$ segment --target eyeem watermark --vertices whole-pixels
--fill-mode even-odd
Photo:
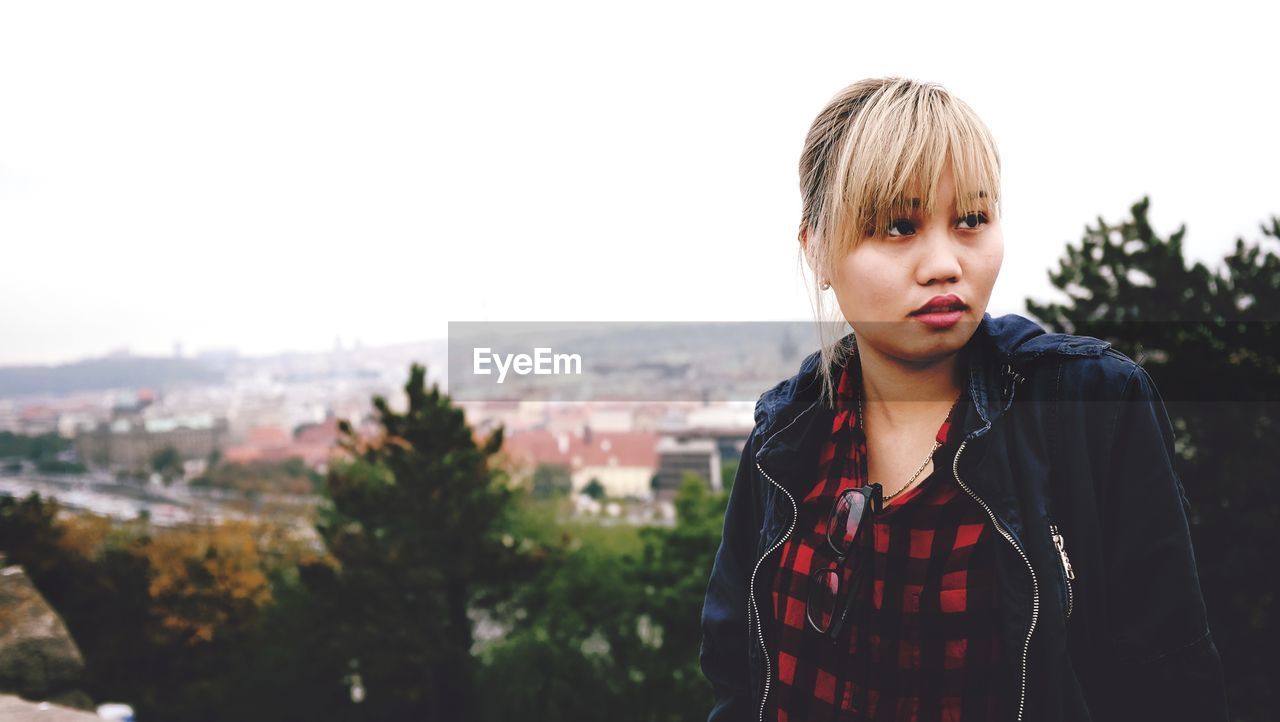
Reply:
[[[459,402],[692,402],[733,401],[754,406],[762,391],[795,374],[807,356],[819,348],[818,330],[812,320],[789,322],[633,322],[487,321],[449,322],[445,379],[448,396]],[[844,323],[832,329],[829,335],[839,339]]]
[[[502,384],[510,370],[521,376],[532,374],[537,375],[582,375],[582,360],[579,354],[552,353],[552,349],[547,347],[538,347],[533,350],[533,355],[525,354],[505,354],[493,353],[490,347],[478,347],[473,349],[473,374],[478,375],[491,375],[495,372],[492,367],[496,365],[498,376],[497,383]]]

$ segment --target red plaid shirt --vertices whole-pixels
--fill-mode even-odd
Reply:
[[[951,461],[960,442],[959,424],[950,423],[967,399],[962,395],[938,431],[933,473],[910,490],[891,499],[858,538],[865,545],[856,559],[872,561],[871,579],[835,644],[808,626],[805,609],[810,573],[834,564],[836,558],[826,541],[826,524],[835,498],[845,489],[860,487],[866,483],[866,439],[857,417],[860,365],[855,354],[839,380],[833,432],[821,453],[817,483],[798,504],[797,530],[782,548],[772,593],[778,643],[772,704],[779,721],[863,720],[958,721],[997,720],[1002,665],[995,564],[995,532],[982,508],[957,485],[951,475]],[[845,564],[842,588],[850,583],[851,569]]]

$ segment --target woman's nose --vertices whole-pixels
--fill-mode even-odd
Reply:
[[[935,224],[923,231],[919,249],[921,254],[917,266],[918,281],[924,284],[947,281],[953,281],[959,278],[961,270],[958,245],[948,230]]]

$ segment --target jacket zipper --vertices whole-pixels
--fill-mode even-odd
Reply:
[[[1017,720],[1022,721],[1025,704],[1029,645],[1037,622],[1039,609],[1039,597],[1038,584],[1034,570],[1025,552],[1013,537],[999,521],[989,506],[962,481],[958,472],[958,464],[960,456],[968,442],[967,438],[959,448],[953,461],[953,474],[959,486],[985,510],[999,533],[1008,541],[1019,554],[1026,565],[1031,577],[1033,591],[1031,620],[1023,646],[1021,669],[1021,684]]]
[[[755,595],[756,588],[755,583],[757,573],[763,560],[779,547],[786,542],[794,529],[798,512],[794,497],[784,488],[770,477],[757,461],[757,467],[766,478],[786,494],[792,506],[793,512],[791,523],[786,533],[765,552],[757,562],[751,576],[750,584],[752,605],[756,619],[758,636],[763,653],[766,669],[763,692],[760,704],[759,717],[760,722],[764,720],[765,707],[770,690],[772,675],[772,666],[769,651],[766,644],[763,631],[763,626]]]
[[[756,599],[756,580],[759,569],[764,560],[789,539],[794,530],[798,515],[798,508],[793,495],[784,487],[769,476],[757,460],[757,468],[764,477],[787,496],[793,511],[789,528],[756,562],[750,578],[750,599],[757,626],[757,634],[764,657],[766,671],[759,712],[759,721],[763,722],[766,703],[770,691],[772,678],[772,665],[763,630],[763,624]],[[775,437],[787,429],[807,413],[817,406],[819,402],[815,401],[784,427],[770,436],[761,447],[762,449]]]
[[[1070,618],[1073,608],[1073,590],[1071,582],[1076,578],[1068,555],[1065,548],[1065,540],[1056,524],[1050,524],[1049,528],[1055,546],[1059,555],[1064,575],[1067,595],[1066,619]]]

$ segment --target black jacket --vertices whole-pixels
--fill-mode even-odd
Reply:
[[[1107,343],[1088,336],[1047,333],[1031,320],[1012,314],[996,318],[986,314],[965,349],[971,402],[962,420],[964,437],[951,465],[957,484],[983,507],[999,532],[998,570],[1004,650],[1011,665],[1007,688],[1017,720],[1038,722],[1136,720],[1225,722],[1227,713],[1220,658],[1209,631],[1188,526],[1189,503],[1174,468],[1174,433],[1162,399],[1147,372]],[[761,720],[775,672],[770,590],[778,549],[793,532],[797,501],[813,481],[819,448],[829,434],[834,411],[819,403],[819,353],[813,352],[795,375],[762,394],[755,407],[756,425],[743,450],[703,607],[701,665],[716,694],[709,720]]]

